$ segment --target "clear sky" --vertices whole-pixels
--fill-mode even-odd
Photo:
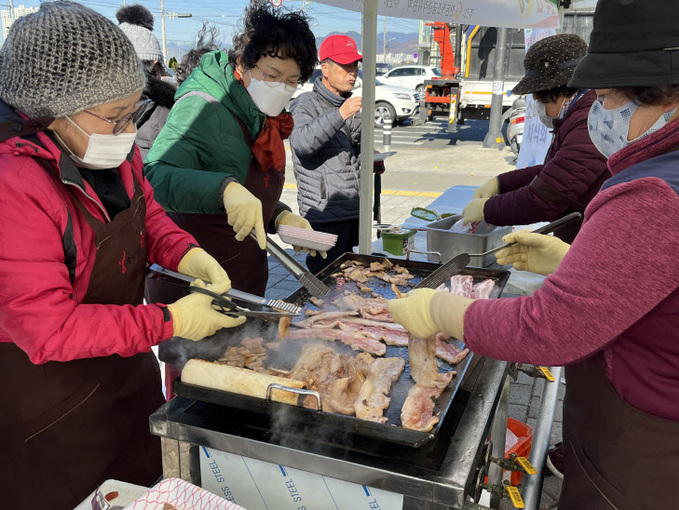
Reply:
[[[168,42],[192,42],[204,20],[211,22],[220,30],[220,40],[230,43],[245,8],[250,0],[165,0],[165,12],[191,13],[193,18],[166,19],[166,37]],[[314,1],[290,0],[283,0],[283,6],[293,10],[301,10],[304,4],[305,10],[312,18],[312,30],[316,36],[324,36],[333,31],[341,32],[355,31],[361,33],[361,17],[360,13],[328,6]],[[81,3],[99,12],[115,21],[115,13],[123,4],[122,0],[85,0]],[[418,33],[419,21],[398,18],[386,18],[386,31]],[[161,41],[160,0],[127,0],[127,4],[139,3],[147,7],[153,13],[155,20],[155,34]],[[13,0],[15,6],[36,7],[40,5],[39,0]],[[384,17],[378,17],[378,30],[383,30]]]

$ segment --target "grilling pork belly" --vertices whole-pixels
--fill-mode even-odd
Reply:
[[[383,423],[387,423],[387,418],[383,416],[384,410],[388,408],[391,399],[387,396],[390,391],[392,385],[399,377],[405,366],[405,361],[400,358],[379,358],[372,363],[368,376],[361,388],[355,403],[356,416],[361,419]]]

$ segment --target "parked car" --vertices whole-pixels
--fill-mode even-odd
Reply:
[[[379,127],[383,125],[386,118],[392,119],[392,123],[399,123],[404,121],[417,113],[419,109],[419,105],[420,95],[412,89],[408,89],[389,85],[382,83],[382,78],[376,79],[375,96],[375,106],[373,114],[375,127]],[[313,90],[313,84],[317,77],[321,76],[321,70],[319,66],[314,71],[310,80],[299,87],[292,97],[291,102],[301,94]],[[357,77],[353,93],[356,97],[362,95],[362,79]]]
[[[391,65],[387,63],[377,63],[376,66],[376,72],[377,76],[382,76],[392,69]]]
[[[440,71],[436,68],[428,66],[416,65],[407,65],[392,69],[384,75],[380,76],[380,80],[385,84],[403,87],[413,90],[417,90],[420,94],[424,93],[424,84],[425,80],[435,79],[441,76]]]

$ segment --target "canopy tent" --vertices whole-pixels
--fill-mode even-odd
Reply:
[[[363,112],[373,112],[375,98],[377,15],[486,26],[516,28],[555,28],[559,26],[559,0],[316,0],[321,3],[354,11],[362,12],[363,64]],[[360,215],[359,252],[367,254],[371,253],[373,180],[372,172],[362,171],[360,178]],[[361,169],[373,169],[374,129],[363,129],[361,137]]]

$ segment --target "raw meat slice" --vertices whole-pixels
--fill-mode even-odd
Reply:
[[[495,286],[495,282],[491,279],[487,279],[473,286],[472,293],[471,297],[475,299],[489,299],[491,293]]]
[[[473,284],[473,277],[469,275],[454,275],[450,280],[450,292],[464,297],[470,298],[472,294]]]

